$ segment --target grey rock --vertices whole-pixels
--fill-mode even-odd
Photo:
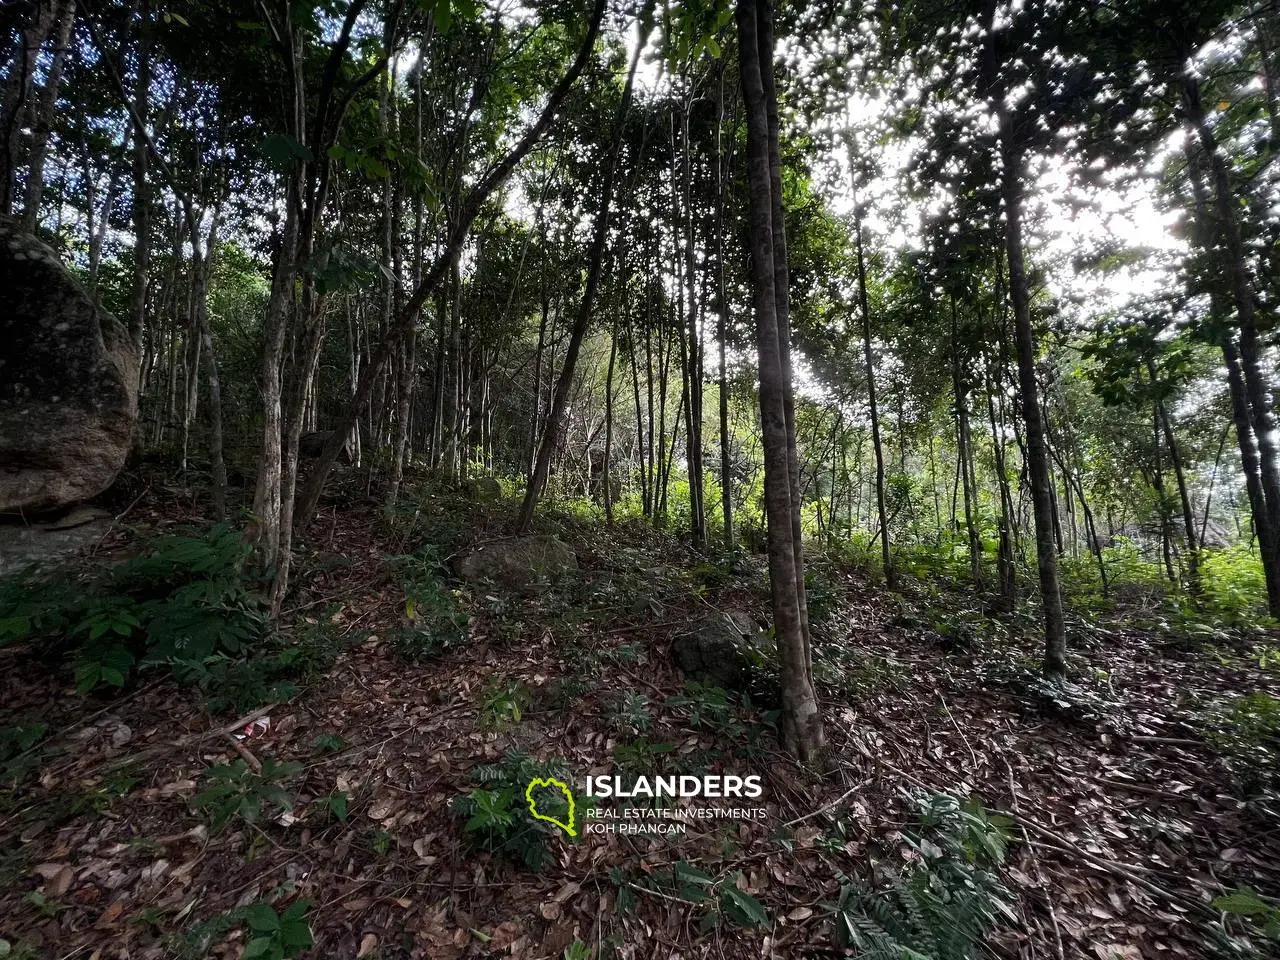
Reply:
[[[0,576],[8,575],[32,564],[47,565],[56,563],[100,541],[111,528],[112,519],[109,513],[90,508],[78,507],[65,517],[48,523],[32,525],[20,522],[0,522]]]
[[[740,610],[710,613],[695,623],[689,632],[673,640],[672,651],[677,664],[688,679],[717,685],[732,691],[747,691],[754,686],[773,651],[768,637],[748,614]]]
[[[0,392],[0,514],[29,514],[57,509],[95,496],[112,484],[129,451],[137,415],[137,354],[125,327],[95,304],[47,244],[20,230],[12,221],[0,219]]]
[[[459,576],[468,581],[491,580],[518,590],[530,589],[543,579],[550,580],[579,567],[576,554],[571,547],[551,535],[528,535],[483,544],[464,553],[456,560],[455,567]]]

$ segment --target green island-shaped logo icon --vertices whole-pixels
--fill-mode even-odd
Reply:
[[[554,778],[536,778],[531,781],[526,789],[525,796],[531,815],[536,819],[551,823],[561,828],[571,837],[576,837],[576,832],[574,828],[574,815],[575,803],[573,795],[567,785]],[[568,820],[567,824],[553,817],[544,815],[538,812],[536,801],[532,795],[535,788],[553,788],[559,789],[568,800]]]

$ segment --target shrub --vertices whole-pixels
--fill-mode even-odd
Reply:
[[[257,822],[266,806],[276,805],[284,813],[291,812],[295,800],[282,784],[303,770],[300,763],[278,764],[269,758],[262,761],[262,773],[252,771],[243,760],[210,768],[204,774],[205,789],[192,798],[191,805],[208,816],[212,831],[219,832],[237,815],[250,825]]]
[[[1261,690],[1234,698],[1208,711],[1205,717],[1208,728],[1208,738],[1222,750],[1245,791],[1266,786],[1280,778],[1280,699]]]
[[[212,657],[241,657],[270,634],[270,623],[261,597],[248,585],[243,568],[251,550],[229,525],[219,525],[202,535],[177,535],[158,538],[140,555],[107,572],[78,581],[68,579],[64,571],[27,571],[6,583],[0,593],[0,635],[5,643],[32,642],[44,655],[57,657],[74,648],[76,688],[84,694],[101,686],[122,688],[136,670],[163,664],[202,663]]]
[[[892,960],[908,957],[935,960],[968,960],[978,954],[988,932],[1002,918],[1015,919],[1009,904],[1012,898],[996,871],[1005,858],[1009,820],[989,814],[973,801],[963,802],[949,794],[927,794],[912,798],[914,827],[904,831],[903,839],[916,856],[904,870],[889,877],[884,885],[871,889],[844,881],[838,903],[833,905],[838,943],[856,950],[859,957]]]
[[[452,808],[454,815],[465,819],[462,831],[472,851],[483,851],[522,864],[532,871],[540,871],[554,860],[546,842],[554,836],[566,837],[559,829],[532,816],[525,800],[525,791],[532,780],[552,777],[568,782],[569,772],[565,764],[558,761],[542,763],[518,751],[510,751],[499,763],[475,767],[472,776],[478,787],[453,799]],[[567,801],[563,801],[555,791],[548,790],[539,800],[539,811],[565,822],[568,813]]]
[[[210,712],[251,709],[258,704],[293,697],[297,689],[292,680],[326,669],[348,641],[328,620],[302,623],[288,638],[275,633],[263,598],[249,570],[252,550],[236,530],[223,523],[203,533],[154,538],[139,555],[116,567],[76,579],[63,570],[29,570],[0,584],[0,645],[27,641],[46,659],[57,660],[70,654],[79,692],[123,688],[138,672],[169,668],[178,680],[204,690]]]

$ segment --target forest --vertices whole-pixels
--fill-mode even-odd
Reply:
[[[0,23],[0,958],[804,958],[1134,960],[1280,957],[1280,164],[1280,0],[5,0]]]

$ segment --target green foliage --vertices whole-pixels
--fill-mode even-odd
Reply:
[[[405,578],[405,624],[390,634],[392,648],[406,659],[417,662],[432,659],[466,641],[468,616],[460,606],[454,592],[447,587],[441,578],[439,568],[432,557],[402,557],[401,568]]]
[[[1009,820],[990,815],[972,800],[963,802],[947,794],[926,794],[912,798],[914,825],[903,833],[903,840],[914,854],[910,864],[873,890],[844,880],[838,902],[830,906],[834,915],[838,943],[856,950],[859,956],[887,960],[969,960],[979,955],[988,932],[1000,919],[1013,920],[1012,897],[997,874],[1006,854]]]
[[[728,692],[718,686],[691,680],[685,684],[684,693],[670,697],[665,702],[665,706],[682,714],[693,729],[705,730],[732,740],[740,739],[746,732],[746,726],[740,718],[738,705]]]
[[[248,938],[240,960],[285,960],[298,956],[313,946],[314,941],[307,915],[313,906],[309,900],[297,900],[281,911],[271,904],[263,901],[232,909],[194,926],[183,937],[173,940],[172,945],[182,957],[197,958],[211,955],[211,947],[236,928],[244,928]]]
[[[36,753],[36,748],[49,729],[46,723],[35,721],[15,726],[0,728],[0,783],[14,787],[30,773],[38,764],[39,757]]]
[[[615,730],[624,733],[638,734],[648,729],[652,722],[652,716],[649,710],[649,700],[642,694],[630,693],[623,696],[611,712],[610,721]]]
[[[1204,609],[1218,621],[1230,625],[1251,625],[1263,619],[1266,614],[1265,600],[1266,592],[1263,572],[1259,555],[1245,544],[1237,544],[1220,550],[1200,551],[1200,567]]]
[[[244,682],[228,664],[242,662],[271,635],[265,604],[246,579],[245,568],[251,550],[236,529],[221,524],[200,535],[173,535],[154,539],[142,553],[119,566],[75,580],[62,571],[27,571],[0,586],[0,634],[6,643],[28,642],[46,655],[58,656],[73,648],[76,685],[81,694],[103,687],[122,688],[136,671],[167,665],[208,690],[219,681]]]
[[[257,823],[266,807],[277,806],[282,813],[291,812],[295,801],[283,784],[302,770],[302,765],[295,762],[279,764],[268,758],[263,760],[261,773],[256,773],[242,760],[208,769],[203,776],[206,787],[191,800],[192,806],[207,817],[213,832],[220,832],[236,815],[250,825]]]
[[[453,814],[465,820],[462,830],[469,847],[474,851],[483,851],[523,865],[534,872],[539,872],[554,860],[547,842],[556,838],[569,839],[563,832],[551,825],[531,816],[525,798],[525,790],[533,779],[553,777],[568,783],[570,775],[567,765],[560,761],[542,763],[523,753],[511,751],[497,764],[477,766],[471,774],[478,787],[454,798],[451,805]],[[556,791],[548,790],[538,799],[540,812],[564,821],[568,813],[567,801]],[[580,806],[575,816],[583,817],[586,813]]]
[[[675,753],[675,745],[667,743],[653,743],[644,737],[637,737],[629,743],[619,744],[614,747],[613,756],[616,764],[624,771],[647,775],[653,770],[662,770],[665,762],[663,758]]]
[[[281,913],[267,903],[257,903],[246,908],[244,921],[252,935],[242,955],[242,960],[284,960],[298,955],[313,945],[313,937],[306,916],[311,906],[310,901],[300,900],[290,905]]]
[[[647,880],[647,887],[654,890],[669,889],[682,899],[703,908],[698,930],[705,932],[718,926],[726,919],[740,926],[754,928],[769,925],[768,911],[759,900],[744,890],[745,880],[741,872],[726,873],[713,877],[687,862],[680,859],[668,870],[654,871]]]
[[[1280,781],[1280,698],[1260,690],[1237,696],[1205,713],[1208,738],[1221,749],[1246,792]]]
[[[520,721],[531,700],[530,690],[524,681],[516,679],[499,681],[495,678],[490,680],[481,696],[478,721],[481,729],[500,730]]]
[[[1242,887],[1216,898],[1211,902],[1214,908],[1229,916],[1241,918],[1252,926],[1260,928],[1260,932],[1263,937],[1275,944],[1280,944],[1280,906],[1262,899],[1254,890],[1248,887]]]

